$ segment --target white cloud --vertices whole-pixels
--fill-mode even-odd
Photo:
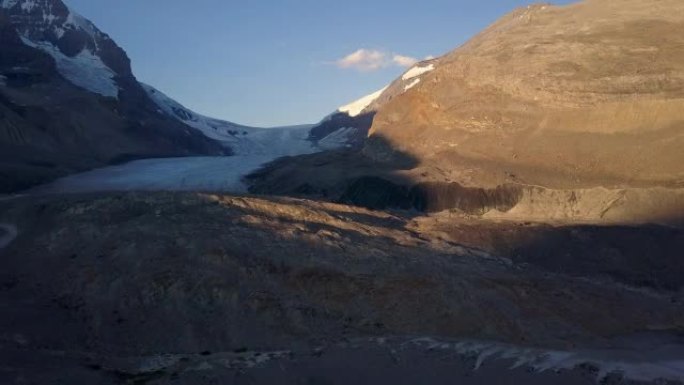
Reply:
[[[386,67],[387,62],[386,53],[376,50],[360,49],[336,61],[338,67],[346,69],[349,68],[365,71],[371,71]]]
[[[392,59],[392,62],[398,66],[403,67],[408,67],[412,66],[418,62],[419,61],[415,58],[407,56],[395,54]]]
[[[373,71],[392,66],[410,67],[419,61],[412,57],[396,54],[389,53],[384,51],[367,49],[358,49],[358,50],[334,62],[339,68],[346,69],[354,69],[360,71]]]

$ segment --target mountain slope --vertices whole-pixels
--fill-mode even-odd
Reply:
[[[14,191],[69,173],[131,158],[201,154],[223,154],[227,151],[222,146],[161,113],[132,75],[129,59],[120,47],[91,23],[71,10],[58,0],[3,0],[0,4],[0,148],[0,192]]]
[[[336,137],[338,141],[342,140],[347,148],[359,148],[363,146],[376,113],[381,107],[394,98],[406,92],[419,83],[422,75],[433,70],[436,62],[435,58],[418,63],[409,69],[400,77],[387,86],[377,91],[339,108],[312,128],[310,138],[314,142],[325,142],[324,138]]]
[[[615,1],[586,0],[577,4],[561,7],[542,5],[520,9],[500,20],[463,46],[441,58],[435,69],[410,91],[387,103],[375,118],[366,154],[388,161],[393,153],[409,154],[427,163],[450,169],[447,178],[470,184],[517,182],[563,188],[605,186],[681,185],[684,180],[684,168],[681,148],[684,143],[684,43],[684,3],[675,0]]]
[[[278,157],[305,154],[320,151],[308,138],[311,125],[265,128],[251,127],[205,116],[190,110],[170,97],[151,86],[143,84],[143,87],[162,112],[171,117],[200,132],[205,136],[228,148],[234,155],[272,155],[274,159]]]
[[[372,126],[361,152],[334,156],[319,154],[274,164],[252,176],[252,192],[301,195],[303,191],[324,198],[378,208],[391,207],[411,208],[423,211],[461,210],[471,214],[522,220],[683,222],[684,200],[684,93],[684,3],[676,0],[589,0],[562,7],[543,5],[526,7],[509,14],[453,52],[408,71],[363,111],[373,111]]]

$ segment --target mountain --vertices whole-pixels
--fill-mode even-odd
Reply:
[[[394,98],[406,92],[419,83],[422,75],[434,69],[436,60],[430,59],[416,64],[389,85],[375,92],[339,108],[311,129],[310,140],[317,142],[333,135],[343,141],[348,148],[359,148],[363,146],[376,113],[383,106]]]
[[[396,83],[409,82],[401,88],[392,85],[359,114],[373,114],[372,125],[360,151],[345,156],[320,154],[272,164],[252,177],[252,192],[301,195],[301,191],[334,200],[381,208],[386,206],[432,211],[455,209],[474,214],[507,218],[575,220],[656,221],[679,220],[684,209],[684,123],[684,34],[684,3],[676,0],[588,0],[565,6],[538,5],[521,8],[502,18],[459,48],[402,76]]]
[[[291,156],[344,148],[349,145],[349,129],[345,128],[336,129],[317,140],[311,140],[311,132],[315,125],[306,124],[302,125],[265,128],[247,126],[205,116],[191,110],[152,86],[143,83],[143,87],[162,112],[171,117],[197,130],[207,137],[220,143],[236,155],[248,156],[257,155],[269,155],[274,159],[284,156]]]
[[[652,185],[675,186],[684,183],[681,148],[684,143],[684,124],[681,113],[684,103],[684,38],[681,32],[684,25],[684,3],[675,0],[619,1],[589,0],[561,7],[539,5],[520,9],[498,21],[463,46],[441,58],[435,68],[412,90],[389,102],[379,111],[374,121],[366,151],[370,156],[391,158],[392,153],[406,154],[450,170],[450,178],[468,184],[528,183],[561,188]]]
[[[1,0],[0,5],[0,150],[0,192],[14,191],[70,173],[132,158],[202,154],[228,154],[223,146],[160,112],[131,72],[130,61],[125,53],[110,37],[58,0]]]

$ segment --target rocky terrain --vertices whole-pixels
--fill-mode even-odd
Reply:
[[[297,362],[313,371],[322,368],[308,358],[312,352],[330,365],[349,365],[345,358],[356,349],[371,356],[399,349],[398,357],[417,353],[429,368],[435,363],[426,348],[398,349],[421,336],[443,341],[490,341],[502,351],[530,348],[540,353],[527,363],[541,365],[546,351],[579,352],[625,348],[624,338],[650,332],[675,343],[684,329],[682,286],[684,234],[682,227],[562,226],[477,220],[464,216],[411,217],[410,212],[382,212],[335,204],[293,199],[186,193],[130,193],[19,198],[0,203],[0,222],[16,226],[19,236],[0,252],[4,267],[0,275],[3,316],[0,321],[3,382],[40,380],[41,376],[77,383],[87,378],[116,383],[122,379],[161,384],[175,377],[191,383],[210,383],[211,378],[229,381],[252,365],[258,377],[272,359],[292,367],[292,384],[307,373]],[[475,360],[462,345],[454,345],[451,370],[471,371]],[[631,358],[638,364],[660,365],[657,360],[676,360],[673,351]],[[606,357],[588,356],[568,368],[588,362],[595,368],[584,372],[587,379],[594,379]],[[395,363],[382,361],[378,368],[396,376]],[[658,348],[657,338],[647,347],[633,344],[634,351]],[[659,369],[655,377],[681,378]],[[379,345],[376,339],[391,338],[387,346]],[[329,371],[323,378],[335,378],[334,371]]]
[[[325,142],[327,137],[342,136],[346,148],[361,149],[365,144],[376,113],[393,99],[407,92],[421,82],[421,75],[433,71],[438,60],[430,59],[415,64],[400,77],[384,88],[339,108],[334,112],[312,127],[308,138],[315,143]]]
[[[384,89],[341,108],[317,125],[271,132],[201,116],[133,77],[125,54],[107,36],[56,0],[27,1],[0,0],[0,175],[3,191],[10,191],[78,170],[137,157],[234,152],[236,157],[145,160],[81,174],[13,196],[0,196],[0,384],[347,384],[352,383],[441,384],[684,384],[684,128],[681,110],[684,105],[684,3],[674,0],[589,0],[566,6],[535,5],[512,12],[451,54],[416,64]],[[242,179],[244,173],[278,156],[284,156]],[[85,59],[92,71],[72,77]]]
[[[374,122],[367,153],[377,157],[391,156],[386,149],[409,154],[430,163],[436,163],[450,170],[453,179],[470,184],[517,182],[565,188],[575,187],[641,185],[682,186],[681,148],[684,130],[680,111],[684,102],[684,40],[679,32],[684,24],[684,4],[677,1],[610,1],[590,0],[563,7],[531,6],[508,15],[458,49],[442,57],[434,70],[426,74],[418,85],[380,110]],[[467,169],[459,164],[476,165],[465,175],[457,175]],[[383,137],[383,142],[372,141],[373,136]]]
[[[678,1],[609,1],[589,0],[566,6],[537,5],[520,9],[503,18],[453,52],[417,67],[426,69],[417,76],[414,67],[367,108],[373,114],[372,125],[361,152],[313,155],[275,163],[251,177],[253,192],[324,197],[336,201],[358,203],[355,197],[390,196],[381,206],[413,207],[420,210],[464,209],[459,192],[465,189],[516,191],[502,206],[486,192],[479,212],[519,219],[572,219],[603,218],[619,206],[629,211],[619,219],[657,220],[682,213],[684,122],[680,111],[684,105],[684,42],[679,32],[684,24],[684,4]],[[360,202],[369,207],[377,207],[377,202]]]

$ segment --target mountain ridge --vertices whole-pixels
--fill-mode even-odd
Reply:
[[[338,108],[337,110],[327,116],[311,129],[310,140],[317,142],[337,131],[345,130],[347,136],[346,147],[355,149],[363,147],[377,111],[389,101],[414,87],[420,82],[421,76],[433,70],[437,59],[428,59],[415,64],[408,69],[399,77],[381,89]]]
[[[588,0],[564,6],[538,5],[520,8],[505,16],[455,50],[425,64],[426,72],[410,69],[373,103],[371,125],[359,151],[344,156],[317,154],[272,164],[251,176],[251,192],[315,197],[374,208],[400,207],[430,212],[452,210],[513,220],[604,221],[612,220],[681,222],[678,214],[684,210],[684,160],[681,149],[684,145],[684,120],[680,117],[684,104],[684,43],[680,30],[684,30],[684,3],[670,0],[620,1]],[[501,197],[513,207],[499,206]]]
[[[0,4],[0,23],[2,51],[0,55],[0,192],[16,191],[72,173],[136,158],[167,156],[229,154],[226,148],[157,111],[158,107],[149,98],[132,73],[127,55],[115,42],[86,19],[71,10],[59,0],[3,0]]]
[[[366,154],[383,157],[386,152],[408,153],[429,162],[458,169],[464,161],[478,169],[470,177],[451,175],[465,184],[484,179],[499,183],[521,181],[553,187],[590,186],[592,180],[607,181],[613,185],[647,184],[670,185],[683,176],[680,152],[684,127],[679,112],[684,105],[684,68],[682,64],[684,42],[678,33],[684,25],[682,3],[675,1],[600,1],[588,0],[565,6],[536,5],[520,9],[498,21],[461,47],[442,57],[435,70],[425,75],[425,81],[386,105],[375,118]],[[518,178],[494,177],[486,162],[499,165]],[[389,146],[374,146],[373,136],[381,136]]]

